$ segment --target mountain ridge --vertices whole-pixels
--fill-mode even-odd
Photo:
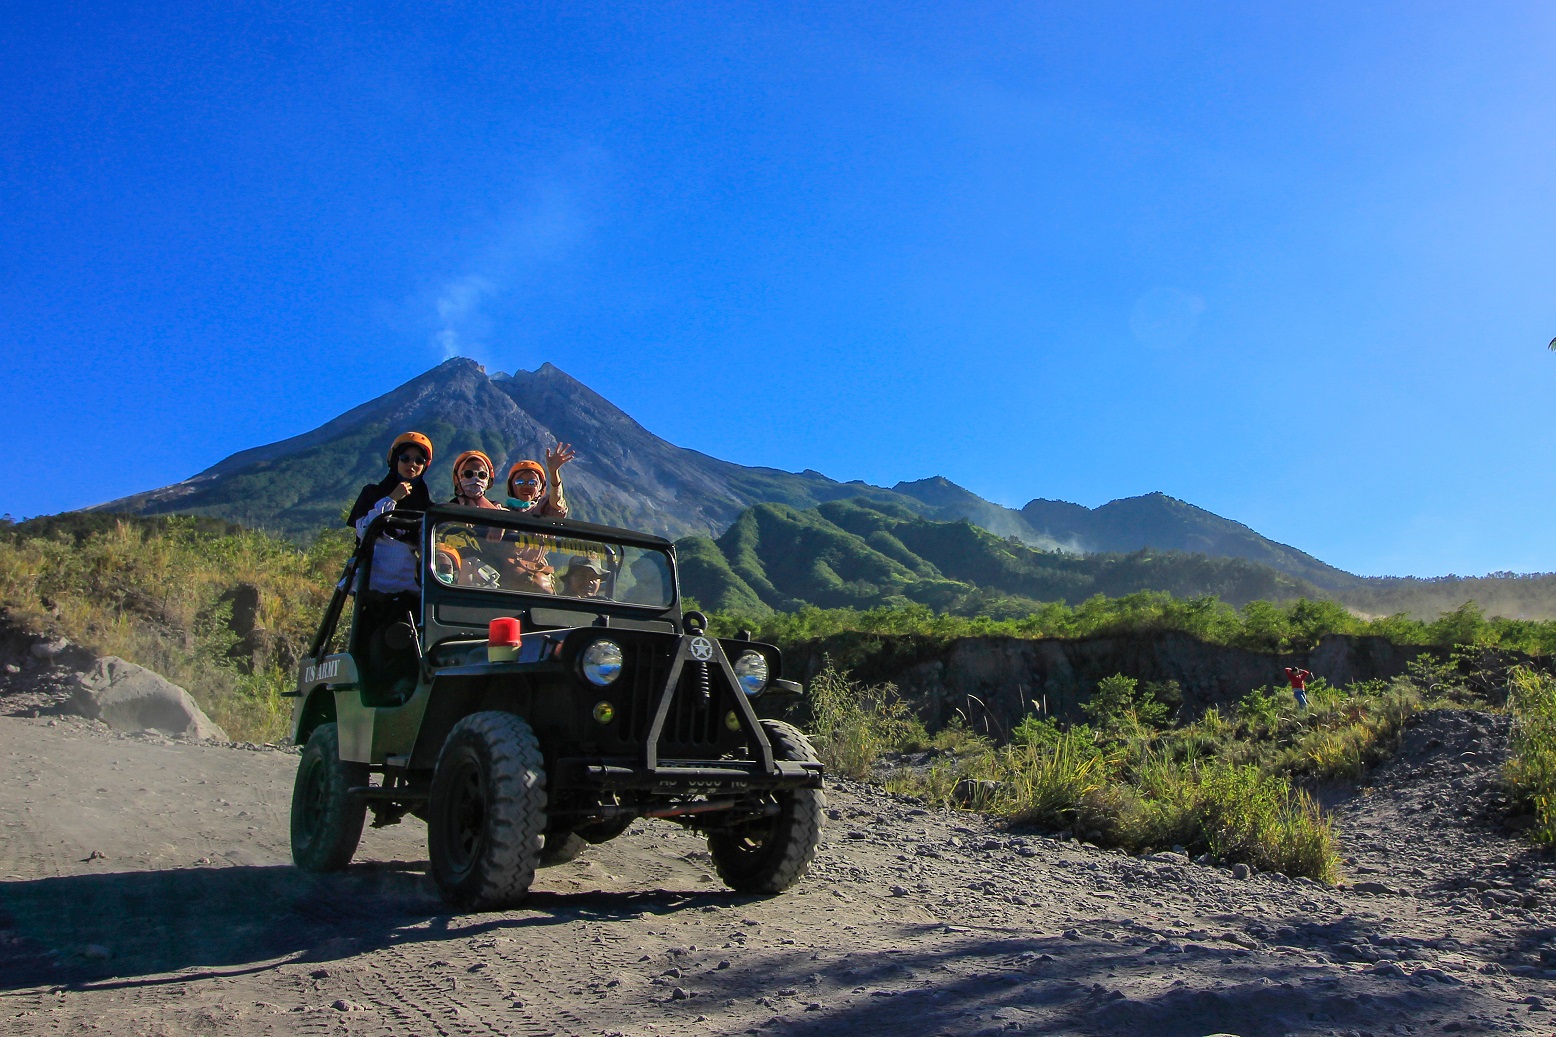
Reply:
[[[151,514],[186,513],[216,517],[302,539],[341,520],[341,513],[362,485],[382,478],[384,446],[396,431],[415,427],[432,437],[439,450],[427,478],[435,500],[451,494],[448,464],[461,449],[483,449],[502,469],[522,457],[541,457],[546,446],[562,441],[574,443],[579,457],[563,471],[568,496],[577,517],[657,532],[671,538],[722,536],[752,506],[777,503],[800,511],[858,497],[935,522],[964,521],[1041,551],[1125,553],[1146,548],[1206,553],[1267,564],[1316,586],[1332,588],[1360,579],[1297,550],[1265,539],[1248,527],[1160,493],[1112,501],[1097,508],[1036,498],[1019,510],[992,503],[939,475],[886,487],[834,480],[810,468],[797,472],[741,465],[669,443],[648,430],[610,401],[548,361],[533,371],[489,375],[474,359],[454,358],[302,434],[237,452],[179,482],[86,509]]]

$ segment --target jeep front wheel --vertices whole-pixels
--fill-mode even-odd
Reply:
[[[718,876],[731,888],[744,893],[780,893],[795,884],[806,872],[819,844],[825,797],[821,789],[790,789],[775,793],[776,815],[709,832],[708,844]],[[812,746],[799,730],[781,721],[761,720],[765,732],[777,760],[814,762],[818,759]]]
[[[366,803],[348,792],[351,788],[368,785],[368,768],[367,764],[347,762],[340,759],[338,730],[336,723],[324,723],[314,729],[302,752],[295,780],[291,808],[291,843],[294,862],[300,869],[316,872],[328,872],[342,869],[349,863],[359,843],[365,821]]]
[[[486,711],[468,715],[453,727],[441,751],[434,772],[427,812],[429,857],[432,874],[445,899],[457,907],[480,910],[516,905],[528,891],[538,864],[546,822],[546,784],[543,756],[533,731],[523,719],[505,712]]]

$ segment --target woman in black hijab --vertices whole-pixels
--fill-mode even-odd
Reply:
[[[425,511],[432,503],[424,478],[433,455],[432,442],[419,432],[406,432],[397,437],[389,450],[389,473],[378,483],[363,487],[348,517],[348,523],[357,530],[359,541],[373,521],[388,511]],[[419,590],[415,549],[418,539],[414,530],[392,528],[387,530],[374,547],[369,586],[372,591],[385,594],[413,593]]]
[[[361,629],[368,631],[364,693],[377,704],[401,703],[414,690],[416,629],[420,595],[418,530],[389,526],[373,544],[366,598],[359,603]],[[374,520],[389,511],[424,512],[432,503],[423,477],[434,453],[430,439],[418,432],[406,432],[395,438],[388,455],[389,472],[381,482],[363,487],[347,519],[361,539]]]

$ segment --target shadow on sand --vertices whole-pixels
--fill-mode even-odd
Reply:
[[[144,978],[191,969],[230,974],[272,967],[276,959],[325,962],[397,944],[443,939],[456,917],[461,935],[590,919],[607,920],[649,913],[662,914],[713,903],[740,904],[753,899],[729,892],[640,891],[636,892],[533,893],[518,912],[456,916],[439,898],[422,864],[357,864],[341,875],[314,875],[286,866],[217,867],[86,875],[0,883],[0,991],[43,985],[136,985],[147,982],[182,982],[193,978],[186,970],[174,978]],[[93,959],[82,952],[93,946],[110,950],[112,958]]]

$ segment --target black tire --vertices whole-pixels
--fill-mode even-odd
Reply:
[[[302,752],[295,780],[291,808],[291,840],[293,860],[298,868],[313,872],[339,871],[349,863],[359,843],[365,820],[366,802],[349,794],[349,789],[368,785],[368,764],[341,761],[339,754],[338,727],[334,722],[321,724],[312,732]]]
[[[579,856],[589,845],[588,841],[576,832],[562,832],[560,833],[547,833],[539,859],[538,866],[542,868],[552,867],[571,862]]]
[[[434,772],[427,812],[429,858],[433,877],[447,902],[462,909],[483,910],[516,905],[527,893],[538,865],[546,821],[546,778],[542,753],[533,731],[524,720],[507,712],[485,711],[469,715],[456,724],[445,741]]]
[[[709,847],[718,876],[731,888],[739,892],[775,894],[790,888],[805,875],[819,845],[826,798],[821,789],[790,789],[773,794],[779,810],[776,816],[708,833]],[[778,761],[817,761],[815,749],[798,729],[784,722],[765,719],[761,722]]]

